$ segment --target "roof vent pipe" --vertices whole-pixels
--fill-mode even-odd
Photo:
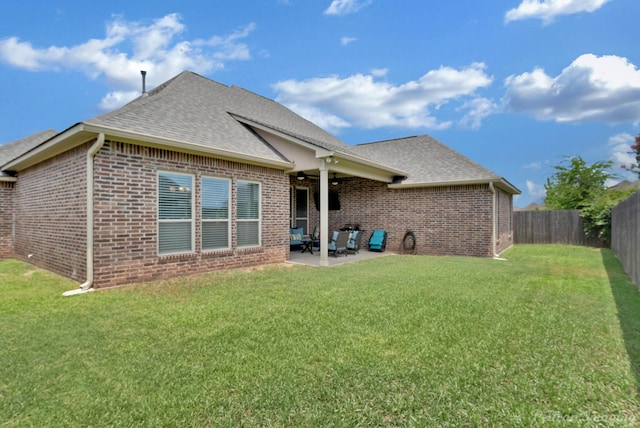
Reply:
[[[143,95],[146,94],[146,76],[147,72],[143,70],[140,71],[140,72],[142,76],[142,93]]]

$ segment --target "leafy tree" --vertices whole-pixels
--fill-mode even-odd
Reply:
[[[577,157],[567,157],[568,164],[559,165],[554,167],[556,171],[547,181],[545,187],[547,194],[544,201],[547,209],[579,209],[584,220],[584,231],[587,236],[600,238],[609,245],[611,232],[611,208],[623,199],[630,195],[634,191],[607,189],[605,180],[616,177],[608,171],[613,163],[609,161],[599,161],[589,165],[579,156]]]
[[[584,231],[587,236],[601,238],[606,245],[610,244],[611,234],[611,209],[620,202],[628,197],[636,191],[635,187],[627,189],[609,189],[595,197],[587,206],[583,208],[580,215],[585,219],[584,226]]]
[[[629,153],[635,156],[635,163],[628,165],[622,165],[622,168],[627,169],[638,174],[640,179],[640,134],[635,137],[635,143],[631,147],[632,151]]]
[[[546,195],[544,202],[547,209],[582,209],[587,206],[606,190],[605,181],[615,176],[608,172],[612,165],[612,161],[598,161],[589,166],[580,156],[570,157],[565,157],[565,163],[554,167],[556,171],[547,181],[545,185]]]

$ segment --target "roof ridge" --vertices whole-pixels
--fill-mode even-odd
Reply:
[[[414,136],[401,137],[383,140],[367,142],[363,143],[356,144],[355,146],[361,146],[374,144],[385,143],[389,142],[402,140],[421,137],[420,136],[422,135],[412,135]],[[427,134],[423,134],[424,136],[428,136]]]

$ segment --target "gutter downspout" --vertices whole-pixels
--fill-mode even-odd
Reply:
[[[63,296],[70,296],[90,292],[94,290],[92,287],[94,279],[94,212],[93,206],[94,192],[94,156],[103,146],[105,142],[105,133],[99,133],[97,140],[89,149],[87,153],[87,174],[86,178],[87,182],[86,215],[87,238],[86,257],[86,281],[80,285],[79,289],[71,290],[63,293]]]
[[[497,193],[493,182],[489,182],[489,188],[492,194],[492,251],[494,260],[507,260],[499,257],[501,256],[496,252],[497,246],[497,238],[496,236],[498,228],[497,223]]]

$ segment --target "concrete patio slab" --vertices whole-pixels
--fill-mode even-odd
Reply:
[[[395,253],[387,251],[383,252],[378,252],[370,251],[366,250],[361,250],[356,254],[348,254],[346,257],[343,253],[337,257],[330,255],[328,256],[329,267],[339,265],[346,263],[351,263],[363,260],[390,255],[395,254]],[[312,255],[308,252],[301,253],[301,251],[295,250],[290,251],[288,263],[308,265],[311,266],[320,266],[320,251],[315,248]]]

